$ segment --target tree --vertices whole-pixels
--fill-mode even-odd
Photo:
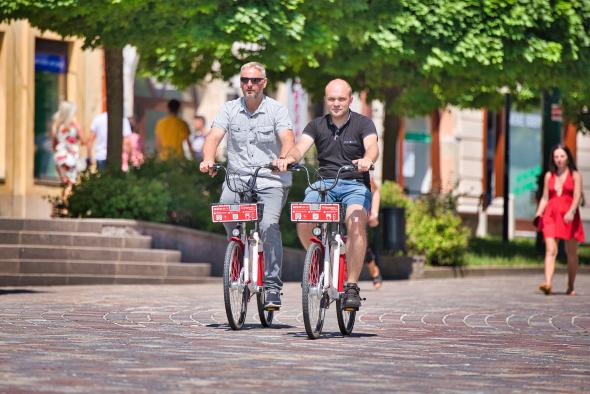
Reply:
[[[518,1],[483,1],[475,0],[453,1],[416,1],[404,0],[394,4],[384,0],[367,2],[363,11],[355,13],[354,24],[342,34],[335,51],[326,53],[319,60],[321,68],[303,67],[292,71],[300,75],[304,86],[317,94],[326,81],[337,76],[347,78],[357,90],[366,89],[372,97],[384,100],[386,108],[384,145],[395,146],[400,115],[427,114],[434,109],[448,105],[476,108],[484,106],[498,108],[502,105],[502,87],[522,99],[538,94],[541,89],[552,87],[561,87],[566,104],[578,100],[588,103],[584,88],[590,81],[589,69],[590,51],[589,31],[590,23],[590,3],[540,0]],[[384,154],[384,179],[393,179],[394,149],[388,149]]]
[[[189,31],[193,31],[207,25],[219,2],[214,0],[202,1],[197,5],[188,0],[179,0],[172,2],[152,0],[0,0],[0,22],[16,19],[26,19],[34,26],[42,30],[51,30],[65,37],[72,36],[83,38],[85,48],[103,47],[105,52],[107,87],[108,135],[108,163],[119,169],[121,165],[123,102],[123,91],[122,68],[123,64],[122,49],[126,44],[132,44],[146,51],[152,51],[158,48],[172,45],[178,38],[187,36]]]

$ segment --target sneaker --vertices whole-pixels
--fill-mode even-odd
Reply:
[[[360,290],[356,283],[347,283],[343,297],[343,309],[347,311],[358,311],[361,305],[361,299],[359,294]]]
[[[276,310],[280,309],[281,305],[280,292],[281,291],[273,289],[271,290],[266,290],[265,293],[265,298],[264,309],[267,310]]]

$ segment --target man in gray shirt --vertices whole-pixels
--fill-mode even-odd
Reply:
[[[279,103],[263,94],[267,82],[264,65],[251,61],[241,66],[240,81],[243,97],[225,103],[215,119],[203,147],[203,160],[200,164],[200,171],[215,176],[212,168],[218,146],[227,133],[228,138],[227,143],[228,172],[239,174],[246,182],[255,171],[255,167],[267,164],[276,159],[285,157],[286,153],[294,146],[294,135],[287,109]],[[291,173],[274,173],[269,170],[264,169],[259,172],[255,192],[257,201],[264,204],[261,231],[265,260],[265,309],[270,310],[279,309],[281,305],[280,294],[282,283],[280,278],[283,256],[283,250],[279,222],[280,215],[286,201],[291,179]],[[224,183],[220,203],[239,203],[239,196],[233,192]],[[226,231],[230,234],[233,226],[226,225]]]

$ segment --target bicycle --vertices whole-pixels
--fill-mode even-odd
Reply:
[[[295,164],[288,167],[290,171],[297,172],[301,170],[305,170],[309,187],[320,194],[321,203],[307,203],[295,202],[290,205],[291,222],[300,222],[317,223],[312,232],[311,243],[307,250],[303,268],[302,291],[303,317],[306,333],[310,339],[318,339],[323,327],[325,316],[325,311],[335,300],[337,320],[340,332],[346,336],[351,334],[354,326],[356,314],[356,310],[345,310],[343,306],[344,286],[347,279],[347,269],[345,249],[345,208],[343,203],[330,203],[326,202],[327,195],[337,184],[340,178],[340,172],[358,169],[355,165],[342,166],[338,171],[332,185],[328,187],[322,187],[322,180],[316,188],[311,182],[308,169],[304,165]]]
[[[230,176],[226,167],[216,162],[211,168],[216,172],[223,169],[225,173],[225,181],[228,188],[239,195],[239,203],[234,204],[220,203],[211,204],[212,219],[213,223],[236,223],[229,241],[224,259],[223,278],[223,289],[225,309],[229,325],[234,330],[241,329],[245,321],[248,303],[253,295],[256,294],[258,312],[260,321],[263,327],[271,327],[274,315],[274,310],[264,310],[265,299],[263,283],[264,269],[264,256],[261,238],[259,232],[259,226],[262,219],[263,205],[258,202],[250,202],[248,198],[249,193],[255,192],[256,180],[261,169],[273,169],[272,164],[257,167],[250,179],[241,190],[230,182]],[[247,227],[248,223],[253,223],[253,228],[248,234]]]

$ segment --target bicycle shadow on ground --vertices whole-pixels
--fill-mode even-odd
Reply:
[[[48,293],[45,291],[40,291],[28,289],[0,289],[0,295],[21,294],[37,294]]]
[[[285,324],[273,324],[269,327],[265,328],[259,322],[258,324],[254,323],[245,323],[239,331],[245,331],[257,329],[265,330],[280,329],[284,329],[288,328],[291,329],[296,327],[291,325]],[[227,323],[214,323],[208,324],[205,326],[209,328],[221,329],[227,331],[233,331]]]
[[[370,333],[357,333],[353,332],[351,335],[347,336],[342,335],[338,330],[333,332],[322,332],[317,340],[326,339],[340,339],[348,337],[353,338],[362,338],[375,337],[379,335]],[[309,339],[304,329],[303,331],[299,332],[290,332],[286,334],[295,338],[307,338]]]

